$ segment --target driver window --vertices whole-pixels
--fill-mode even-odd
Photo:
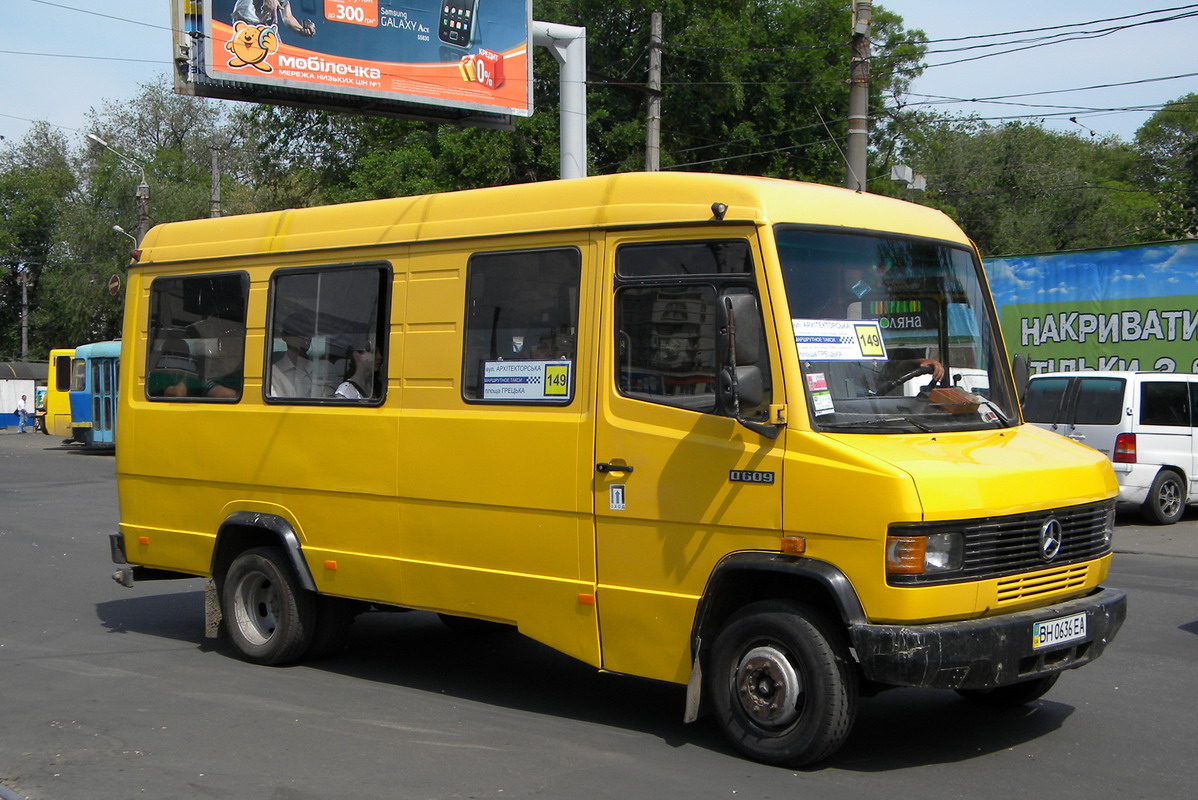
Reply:
[[[627,397],[702,413],[733,414],[732,409],[721,408],[719,388],[721,370],[727,367],[720,352],[721,330],[721,295],[728,292],[755,294],[751,249],[747,240],[738,240],[684,241],[621,245],[616,252],[617,291],[615,301],[617,388]],[[764,400],[755,408],[740,406],[740,415],[747,419],[762,419],[768,414],[770,379],[768,358],[762,356],[756,365],[761,371]],[[766,353],[764,326],[759,324],[759,353]]]

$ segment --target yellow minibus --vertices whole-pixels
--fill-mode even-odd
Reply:
[[[1104,456],[1021,421],[1017,392],[978,254],[958,227],[936,210],[864,193],[768,178],[645,172],[165,224],[150,231],[129,271],[120,376],[116,458],[121,522],[111,544],[119,582],[178,575],[210,578],[210,628],[220,623],[241,658],[260,664],[288,664],[338,650],[356,613],[401,607],[502,624],[602,670],[687,685],[685,719],[713,716],[741,752],[765,762],[798,765],[826,758],[848,738],[860,697],[886,687],[933,687],[989,704],[1024,704],[1047,692],[1062,672],[1097,659],[1124,621],[1125,595],[1102,585],[1109,568],[1117,483]]]
[[[68,439],[72,438],[72,423],[69,396],[71,382],[74,348],[68,349],[52,349],[49,353],[49,364],[42,427],[43,433]]]

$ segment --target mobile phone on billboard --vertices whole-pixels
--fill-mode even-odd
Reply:
[[[473,33],[476,19],[478,0],[441,0],[442,4],[438,33],[440,41],[459,47],[469,47],[473,40]]]

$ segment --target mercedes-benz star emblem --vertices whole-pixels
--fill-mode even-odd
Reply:
[[[1055,517],[1047,520],[1042,526],[1040,532],[1040,555],[1046,561],[1052,561],[1059,553],[1062,541],[1062,525]]]

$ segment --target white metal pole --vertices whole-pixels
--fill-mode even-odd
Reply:
[[[563,179],[585,177],[587,172],[586,107],[586,28],[539,21],[532,21],[533,42],[550,50],[559,65],[560,107],[559,119],[560,135],[560,172]]]

